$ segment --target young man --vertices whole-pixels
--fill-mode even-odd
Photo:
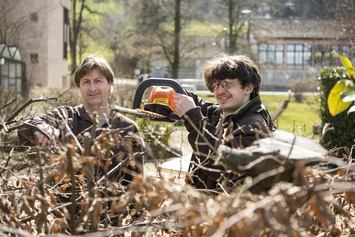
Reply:
[[[262,136],[259,131],[266,133],[274,128],[269,114],[266,108],[261,102],[259,94],[261,82],[261,78],[257,67],[253,61],[248,57],[239,55],[235,56],[222,55],[206,62],[204,74],[206,85],[211,92],[213,92],[218,104],[213,104],[205,101],[198,97],[194,94],[189,92],[185,95],[174,93],[176,113],[184,119],[186,127],[189,133],[188,137],[190,144],[194,150],[189,169],[192,174],[192,178],[189,182],[197,188],[203,188],[214,189],[219,187],[218,183],[225,181],[232,185],[236,177],[229,173],[224,173],[225,169],[220,166],[214,165],[213,154],[221,143],[237,149],[241,149],[248,146],[260,136]]]
[[[104,58],[95,56],[87,56],[75,72],[74,77],[75,84],[78,86],[84,104],[74,107],[67,107],[61,106],[44,116],[27,121],[37,126],[47,133],[53,140],[57,137],[64,137],[66,128],[65,123],[68,124],[74,136],[82,135],[86,132],[92,132],[94,112],[96,112],[98,120],[96,136],[100,135],[102,129],[106,129],[117,130],[119,137],[131,140],[130,142],[121,141],[111,153],[111,157],[118,153],[120,157],[125,158],[130,156],[129,152],[136,152],[142,150],[142,145],[139,139],[135,139],[133,135],[139,133],[138,128],[133,121],[118,113],[110,112],[108,101],[109,96],[112,86],[114,75],[110,66]],[[139,157],[129,163],[134,165],[127,165],[110,177],[110,179],[115,181],[122,180],[125,184],[133,179],[133,175],[138,173],[143,175],[143,158]],[[30,128],[25,128],[18,132],[19,139],[30,145],[36,145],[37,141],[43,146],[46,146],[49,141],[46,137]],[[119,162],[117,157],[111,159],[111,164],[108,170],[116,166]],[[103,170],[101,166],[99,169],[99,176],[103,176]],[[128,144],[133,144],[130,148]],[[109,156],[106,160],[110,160]]]

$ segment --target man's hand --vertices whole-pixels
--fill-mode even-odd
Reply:
[[[185,113],[191,109],[196,107],[196,105],[193,99],[193,98],[183,94],[178,93],[174,93],[173,95],[174,97],[175,107],[175,111],[179,117],[182,117]]]
[[[40,124],[36,126],[41,129],[43,131],[47,133],[50,138],[51,136],[51,140],[58,139],[60,134],[60,131],[57,129],[52,127],[47,124]],[[43,145],[41,146],[46,146],[46,145],[51,142],[42,134],[38,132],[35,133],[35,134],[38,138],[39,144]]]

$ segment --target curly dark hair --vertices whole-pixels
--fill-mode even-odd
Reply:
[[[75,72],[74,75],[74,81],[75,83],[79,88],[80,84],[80,79],[86,75],[92,72],[95,68],[98,69],[99,73],[107,79],[108,83],[113,83],[114,74],[109,64],[103,57],[94,55],[88,55],[78,67]]]
[[[238,78],[243,88],[244,88],[251,83],[254,84],[254,89],[250,96],[253,98],[259,93],[261,84],[261,79],[257,65],[252,61],[249,57],[241,55],[230,55],[222,54],[215,57],[210,60],[206,61],[205,65],[204,76],[206,85],[208,89],[212,92],[214,91],[214,87],[213,82],[222,80],[227,79],[233,79]]]

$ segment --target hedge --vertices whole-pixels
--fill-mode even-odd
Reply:
[[[347,146],[345,147],[351,148],[354,143],[355,137],[355,113],[351,113],[348,115],[346,110],[339,114],[335,116],[331,116],[329,111],[327,102],[328,96],[330,92],[333,87],[339,80],[344,79],[349,79],[348,74],[345,68],[326,68],[322,70],[318,79],[320,86],[320,116],[322,123],[322,128],[326,123],[330,123],[330,126],[334,128],[334,129],[327,132],[322,141],[322,145],[327,149],[337,148]],[[340,154],[344,153],[344,150],[340,150]]]

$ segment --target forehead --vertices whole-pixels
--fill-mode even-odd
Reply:
[[[80,80],[83,79],[92,79],[105,78],[100,72],[97,68],[95,68],[93,69],[80,78]]]
[[[226,79],[217,79],[213,80],[214,83],[223,82],[236,82],[240,80],[237,78],[232,79],[228,78],[224,78]]]

